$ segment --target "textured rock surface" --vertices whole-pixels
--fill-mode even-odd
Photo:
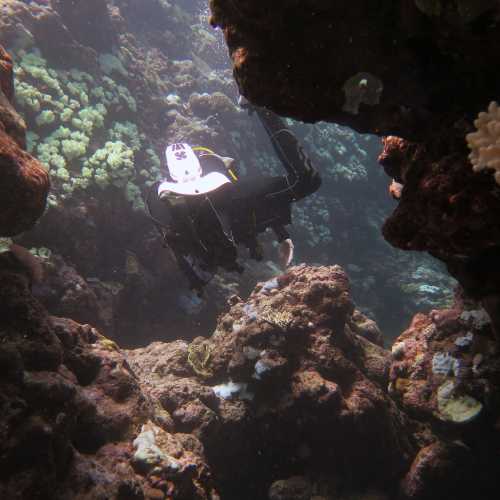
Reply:
[[[408,420],[396,408],[386,393],[388,352],[353,332],[353,309],[346,276],[339,267],[304,268],[294,267],[287,274],[258,286],[246,303],[237,299],[229,312],[220,318],[216,332],[208,339],[199,337],[189,345],[182,341],[170,344],[155,343],[146,348],[128,352],[129,362],[144,384],[145,390],[154,396],[171,415],[177,430],[195,434],[201,441],[223,498],[264,498],[273,481],[290,475],[299,470],[324,477],[334,476],[344,490],[356,490],[370,485],[397,484],[397,480],[407,468],[415,450]]]
[[[442,386],[453,384],[454,389],[448,400],[452,401],[467,397],[471,405],[479,411],[470,418],[458,423],[467,423],[479,417],[481,413],[493,412],[492,420],[498,420],[500,415],[494,415],[498,410],[488,396],[497,393],[499,369],[495,344],[491,329],[491,322],[483,309],[465,310],[456,309],[433,311],[427,315],[420,314],[415,316],[411,325],[394,343],[392,349],[394,359],[391,369],[391,385],[394,395],[400,398],[406,409],[417,415],[429,417],[433,416],[444,421],[454,420],[454,415],[446,412],[445,401],[438,397]]]
[[[299,267],[291,268],[287,274],[258,285],[246,303],[234,296],[229,313],[221,316],[215,333],[209,338],[199,337],[192,342],[158,343],[127,353],[132,367],[142,382],[144,391],[159,401],[180,431],[194,434],[202,443],[222,498],[264,498],[279,499],[326,498],[429,499],[449,495],[465,499],[476,493],[477,477],[481,482],[482,498],[491,499],[498,467],[492,458],[497,440],[497,368],[489,322],[484,312],[455,310],[434,311],[432,317],[416,316],[414,323],[393,348],[390,391],[387,395],[388,353],[360,335],[376,337],[377,328],[353,308],[346,277],[340,267]],[[444,381],[457,381],[457,398],[469,391],[486,408],[462,423],[449,418],[461,406],[445,401],[438,415],[436,390]],[[449,359],[433,358],[433,354],[451,351],[458,360],[456,376],[444,373]],[[395,406],[390,394],[418,421],[412,420]],[[479,351],[484,352],[484,372],[474,372],[480,365]],[[485,432],[489,437],[489,445],[481,442]],[[427,328],[431,322],[437,323],[434,329]]]
[[[25,145],[25,123],[10,104],[13,97],[13,80],[11,58],[0,45],[0,191],[0,236],[12,236],[32,227],[43,212],[49,187],[49,180],[47,171],[37,160],[22,149]]]
[[[458,124],[444,134],[429,137],[425,143],[417,144],[392,137],[385,139],[383,151],[379,159],[390,175],[402,181],[404,185],[402,196],[396,209],[384,224],[383,234],[389,242],[401,249],[427,251],[447,263],[450,271],[461,283],[469,293],[478,298],[498,292],[499,277],[497,273],[500,236],[500,223],[496,214],[500,209],[499,189],[492,174],[484,172],[480,174],[473,171],[467,157],[468,153],[464,139],[468,128],[463,124]]]
[[[102,336],[92,327],[61,318],[49,317],[44,308],[29,294],[29,277],[9,252],[0,255],[0,375],[0,466],[0,497],[12,499],[121,498],[137,499],[150,498],[165,498],[167,492],[181,499],[207,499],[211,489],[202,458],[202,451],[194,439],[169,434],[172,429],[171,420],[165,411],[155,411],[155,402],[142,392],[136,376],[115,343]],[[155,430],[151,455],[139,454],[135,439],[142,431]]]
[[[280,277],[259,284],[246,302],[234,296],[230,310],[220,318],[214,335],[192,341],[156,342],[145,348],[125,352],[91,326],[49,316],[29,292],[31,274],[10,252],[0,254],[0,381],[0,466],[0,497],[5,498],[105,498],[207,500],[269,498],[275,500],[322,498],[326,499],[429,500],[451,494],[458,499],[471,498],[480,480],[482,498],[490,500],[497,464],[492,458],[498,431],[498,368],[489,350],[492,346],[487,317],[474,311],[433,311],[432,319],[419,316],[400,340],[406,348],[394,347],[390,374],[390,353],[364,337],[377,338],[378,328],[354,309],[346,276],[340,267],[296,267]],[[453,378],[445,372],[447,359],[430,359],[431,354],[455,347],[454,356],[464,362],[455,378],[485,406],[478,416],[454,427],[448,419],[434,416],[434,387]],[[407,394],[420,390],[420,376],[431,368],[437,373],[428,375],[427,403],[417,404]],[[389,377],[395,402],[386,390]],[[433,334],[427,326],[432,321],[436,326]],[[396,406],[398,400],[411,416]]]
[[[51,254],[40,258],[43,268],[43,279],[33,287],[33,295],[38,300],[50,311],[52,315],[69,318],[80,323],[86,323],[91,324],[104,331],[109,335],[113,333],[114,308],[119,289],[114,290],[111,284],[102,283],[98,280],[88,282],[76,272],[75,268],[67,264],[59,255]]]
[[[499,9],[494,1],[473,16],[466,16],[453,5],[437,17],[422,12],[413,0],[391,3],[383,2],[306,0],[276,1],[269,5],[263,0],[211,0],[212,24],[222,28],[233,60],[235,76],[242,91],[253,102],[270,107],[281,113],[307,120],[328,120],[347,124],[358,130],[383,134],[394,133],[415,137],[426,133],[424,126],[433,114],[453,113],[458,110],[477,114],[484,102],[495,99],[499,75],[491,61],[495,60],[498,34],[493,21]],[[369,101],[374,78],[382,82],[379,105],[361,104],[356,115],[345,111],[346,105],[356,97],[360,102]],[[360,75],[353,86],[351,78]],[[479,48],[483,57],[477,57]]]
[[[436,421],[434,428],[441,437],[441,441],[432,442],[420,450],[402,484],[402,491],[405,498],[431,498],[462,495],[479,495],[483,499],[494,498],[495,481],[490,480],[498,475],[498,462],[491,461],[491,455],[498,446],[500,364],[490,321],[485,311],[479,308],[466,308],[457,303],[453,309],[431,311],[428,315],[420,314],[415,316],[410,326],[395,342],[392,347],[393,360],[390,375],[390,393],[409,414],[422,421]],[[453,484],[442,485],[442,476],[454,475],[458,480]]]

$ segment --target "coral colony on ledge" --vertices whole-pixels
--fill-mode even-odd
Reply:
[[[0,499],[13,500],[117,499],[133,500],[494,500],[500,488],[500,136],[499,3],[495,0],[406,0],[401,2],[218,0],[0,0]],[[200,296],[192,291],[150,219],[147,208],[157,185],[166,175],[164,150],[172,142],[204,147],[234,159],[237,179],[283,175],[283,168],[258,120],[237,102],[239,95],[282,116],[322,176],[321,190],[293,205],[290,234],[295,246],[294,263],[284,270],[278,266],[278,244],[269,232],[260,235],[264,258],[257,263],[241,251],[241,273],[217,271]]]

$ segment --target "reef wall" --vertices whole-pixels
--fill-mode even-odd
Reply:
[[[28,201],[46,200],[48,168],[53,182],[48,210],[35,229],[17,240],[31,247],[31,255],[15,247],[0,254],[0,497],[49,499],[86,498],[212,500],[312,500],[427,500],[442,498],[490,500],[497,497],[500,370],[494,324],[476,302],[458,295],[453,305],[417,315],[389,350],[384,350],[384,333],[354,302],[348,276],[340,266],[295,266],[282,274],[269,263],[246,268],[246,283],[225,274],[213,281],[210,303],[197,302],[169,284],[182,280],[147,224],[141,201],[160,172],[159,154],[166,141],[183,139],[206,144],[240,159],[243,172],[274,172],[277,166],[270,152],[261,146],[259,131],[235,105],[236,90],[228,72],[211,59],[216,41],[191,3],[189,12],[163,0],[17,2],[0,1],[0,36],[14,54],[16,80],[13,86],[10,57],[4,54],[0,81],[7,100],[15,96],[30,128],[29,147],[46,164],[44,169],[23,151],[25,126],[7,103],[3,127],[17,163],[27,158],[43,172],[31,199],[16,197],[16,211],[6,235],[29,228],[41,213],[44,203],[32,210]],[[399,123],[417,124],[407,138],[385,137],[381,161],[391,176],[404,183],[402,199],[384,231],[389,240],[406,249],[428,250],[446,262],[470,292],[494,313],[497,232],[491,213],[498,199],[492,171],[475,172],[467,162],[464,134],[472,129],[467,116],[445,137],[438,108],[430,107],[436,139],[412,117]],[[320,262],[326,256],[342,262],[371,305],[386,301],[398,312],[410,302],[391,302],[387,274],[412,297],[435,281],[435,268],[423,266],[374,239],[383,216],[376,193],[378,171],[367,167],[374,139],[359,139],[333,123],[317,129],[291,123],[309,145],[324,175],[326,190],[296,212],[303,255]],[[466,10],[467,2],[458,2],[458,20],[436,7],[440,3],[419,1],[417,11],[406,1],[410,19],[474,27],[491,13]],[[366,76],[343,113],[358,111],[386,94],[371,96],[369,86],[378,82]],[[257,15],[264,21],[282,1],[256,13],[237,0],[212,4]],[[199,320],[203,307],[223,312],[213,330]],[[299,25],[290,11],[284,18],[291,36]],[[365,252],[358,267],[348,259],[353,249]],[[313,2],[324,15],[340,3]],[[95,20],[96,30],[83,30],[78,20]],[[375,111],[359,121],[367,127],[376,117]],[[285,7],[302,9],[306,3],[288,2]],[[135,341],[145,347],[122,351]],[[400,62],[398,53],[387,60]],[[405,266],[411,269],[403,282]]]

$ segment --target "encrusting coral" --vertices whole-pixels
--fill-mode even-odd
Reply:
[[[282,331],[286,332],[292,323],[293,319],[292,314],[288,311],[284,309],[277,309],[270,307],[263,309],[261,314],[261,318],[265,321],[272,325],[276,326],[282,330]]]
[[[487,112],[480,112],[474,123],[477,129],[477,132],[469,133],[466,137],[467,142],[471,151],[469,158],[473,166],[473,169],[476,173],[485,169],[494,170],[494,177],[497,184],[500,184],[500,108],[497,102],[494,101],[489,104]]]

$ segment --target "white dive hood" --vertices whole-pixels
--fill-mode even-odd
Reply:
[[[200,178],[202,174],[202,171],[200,163],[196,155],[188,144],[182,143],[174,144],[167,147],[165,153],[167,165],[170,175],[174,182],[181,183],[194,180]]]
[[[165,152],[168,169],[173,182],[166,181],[162,182],[158,188],[158,195],[161,197],[163,193],[170,192],[180,195],[188,195],[195,196],[205,194],[217,189],[223,185],[231,182],[225,175],[219,172],[212,172],[203,176],[200,163],[196,155],[188,144],[183,143],[179,143],[168,146]]]
[[[223,185],[231,182],[228,178],[221,173],[217,172],[213,172],[192,181],[177,183],[165,181],[160,184],[158,188],[158,195],[160,196],[167,191],[180,195],[194,195],[194,196],[208,193],[217,189]]]

